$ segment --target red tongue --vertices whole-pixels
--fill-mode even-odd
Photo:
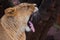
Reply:
[[[29,21],[30,26],[32,31],[35,32],[35,29],[31,21]]]

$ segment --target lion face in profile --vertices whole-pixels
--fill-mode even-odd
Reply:
[[[27,23],[31,14],[34,12],[35,8],[35,4],[23,3],[22,3],[18,5],[13,7],[8,8],[5,10],[5,14],[1,19],[1,23],[3,27],[11,38],[15,40],[17,40],[19,38],[21,40],[25,40],[26,38],[25,31],[30,31],[32,30],[28,27]],[[20,38],[21,36],[19,35],[22,35],[22,38]]]
[[[34,12],[36,4],[23,3],[20,4],[16,6],[12,7],[6,9],[5,12],[6,17],[13,17],[15,21],[16,20],[19,20],[20,22],[21,25],[22,23],[21,28],[22,26],[26,26],[26,30],[28,31],[30,30],[28,26],[27,27],[27,23],[31,14]],[[23,27],[23,28],[24,28],[25,27]],[[27,30],[27,29],[28,29],[29,30]]]

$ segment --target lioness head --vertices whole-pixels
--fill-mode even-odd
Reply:
[[[16,16],[17,14],[26,15],[30,15],[35,9],[36,4],[24,3],[22,3],[18,5],[13,7],[8,8],[5,10],[5,14],[8,16]]]
[[[6,17],[10,18],[10,21],[15,22],[11,20],[13,19],[7,16],[11,16],[14,17],[13,20],[19,20],[17,21],[19,25],[20,27],[21,25],[21,29],[24,30],[25,28],[26,31],[30,31],[29,27],[28,27],[27,23],[31,14],[36,10],[36,6],[35,8],[36,4],[24,3],[22,3],[13,7],[7,8],[5,11],[5,13]],[[16,25],[18,24],[14,23],[13,26],[15,24]],[[9,23],[9,22],[8,21],[8,23]]]

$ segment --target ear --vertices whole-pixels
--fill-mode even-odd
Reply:
[[[14,9],[10,9],[12,10],[7,13],[12,14],[13,14],[15,10]]]
[[[6,9],[5,10],[5,14],[8,14],[6,13],[11,14],[12,14],[17,10],[14,8],[8,8]]]
[[[16,8],[12,7],[5,9],[5,15],[8,16],[15,16],[16,14]]]

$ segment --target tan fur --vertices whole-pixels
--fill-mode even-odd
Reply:
[[[8,39],[7,40],[26,40],[26,35],[25,34],[26,29],[28,26],[27,26],[27,22],[31,14],[31,15],[35,8],[35,5],[34,4],[29,4],[29,3],[22,3],[14,7],[8,8],[5,10],[5,15],[1,18],[1,25],[2,25],[2,27],[4,30],[6,35],[7,34],[6,37],[8,36]],[[2,35],[2,36],[4,36]],[[3,37],[2,37],[3,38]],[[10,38],[10,39],[9,38]],[[0,40],[1,40],[1,39]]]

